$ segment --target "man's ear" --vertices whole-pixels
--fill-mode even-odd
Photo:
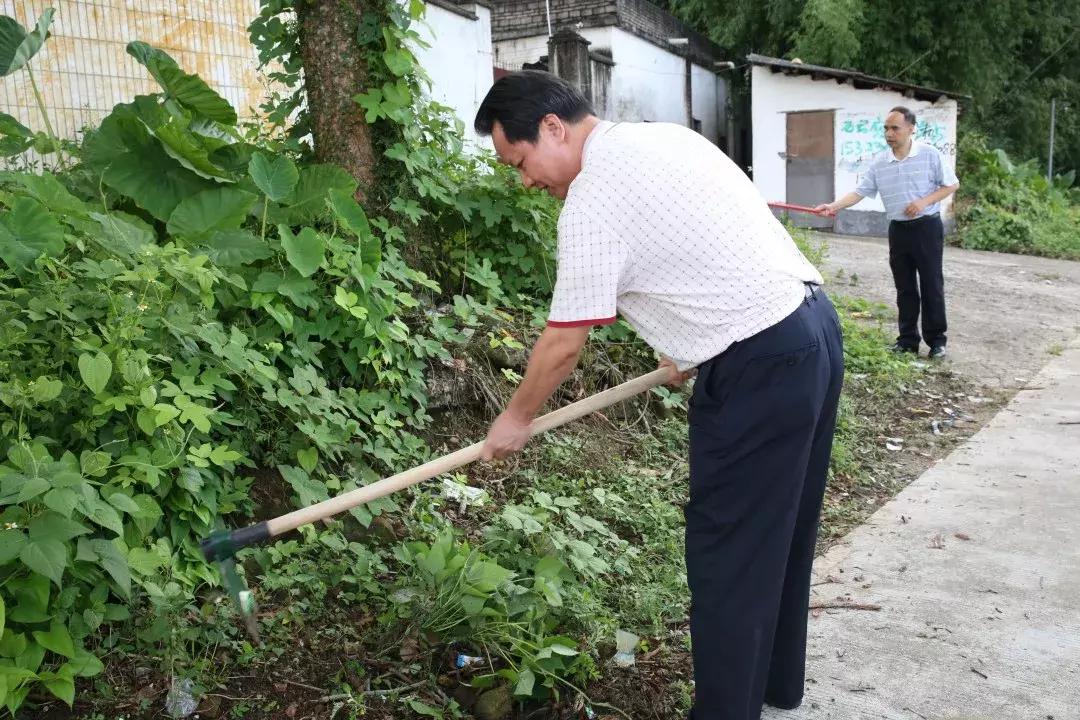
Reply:
[[[545,132],[549,134],[553,140],[560,141],[564,140],[567,134],[567,128],[565,124],[559,116],[553,113],[549,113],[542,118],[540,126],[541,132]]]

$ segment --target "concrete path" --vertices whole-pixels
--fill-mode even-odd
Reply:
[[[945,249],[944,270],[948,311],[950,364],[954,370],[992,389],[1019,387],[1029,380],[1080,328],[1080,262],[950,248]],[[829,250],[825,266],[829,292],[871,299],[895,309],[895,290],[888,264],[887,242],[883,239],[825,235]]]
[[[1080,719],[1080,341],[1077,337],[1042,370],[991,423],[912,484],[816,562],[813,601],[877,605],[881,610],[824,608],[811,617],[807,696],[802,707],[794,711],[765,710],[766,720],[834,719],[839,720],[1076,720]]]

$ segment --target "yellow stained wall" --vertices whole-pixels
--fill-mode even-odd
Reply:
[[[235,107],[241,117],[253,117],[265,91],[257,72],[257,53],[249,42],[246,27],[258,12],[258,0],[137,0],[92,2],[79,0],[0,0],[0,14],[12,16],[29,30],[46,7],[56,8],[51,36],[42,51],[30,61],[54,129],[59,136],[74,137],[86,126],[95,124],[118,103],[130,101],[137,94],[158,91],[158,87],[146,70],[124,51],[128,41],[141,40],[168,52],[187,72],[196,72]],[[0,80],[0,109],[34,130],[45,130],[25,69]]]

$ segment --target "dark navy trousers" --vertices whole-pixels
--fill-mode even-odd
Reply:
[[[686,510],[686,561],[691,600],[691,631],[696,689],[692,720],[759,720],[763,702],[783,708],[800,704],[804,690],[807,617],[811,569],[843,375],[843,349],[839,319],[830,301],[819,287],[796,310],[776,325],[734,345],[699,367],[690,405],[690,497]]]
[[[947,345],[947,326],[943,271],[944,227],[938,214],[907,221],[891,221],[888,229],[889,251],[889,262],[897,292],[898,324],[897,344],[917,351],[920,344],[919,326],[920,308],[922,312],[922,339],[931,347]]]

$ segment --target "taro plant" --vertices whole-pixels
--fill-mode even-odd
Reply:
[[[0,77],[10,76],[21,69],[25,69],[46,130],[48,134],[35,133],[9,115],[0,112],[0,157],[17,155],[31,148],[44,155],[57,151],[60,144],[49,118],[42,95],[29,61],[44,47],[55,12],[52,7],[42,12],[33,30],[28,31],[13,18],[0,14]]]

